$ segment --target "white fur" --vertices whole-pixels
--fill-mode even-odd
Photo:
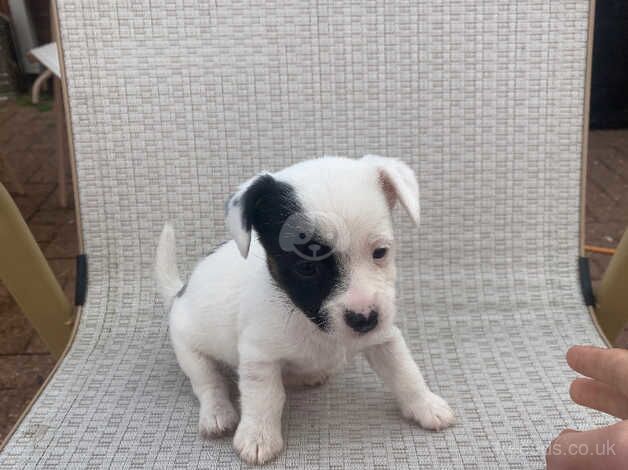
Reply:
[[[190,277],[183,296],[175,297],[182,285],[174,259],[175,248],[172,228],[167,224],[160,239],[155,270],[162,297],[167,306],[172,302],[170,313],[170,334],[180,366],[190,379],[200,405],[199,430],[204,437],[218,435],[235,428],[234,447],[246,462],[265,463],[275,457],[282,449],[281,416],[285,399],[284,384],[311,385],[321,383],[358,353],[363,352],[373,368],[395,395],[404,416],[429,429],[442,429],[454,423],[453,413],[445,401],[429,390],[400,332],[393,322],[395,314],[395,276],[393,235],[390,209],[394,203],[382,190],[383,178],[416,224],[419,219],[418,185],[411,169],[398,160],[368,156],[359,160],[331,157],[305,161],[273,174],[273,178],[292,184],[307,213],[318,219],[316,223],[338,239],[336,243],[349,265],[347,288],[327,300],[325,307],[330,313],[331,330],[325,333],[294,307],[286,294],[275,286],[268,270],[263,247],[242,225],[240,212],[236,206],[228,205],[227,222],[234,239],[200,262]],[[361,312],[376,304],[380,320],[374,331],[361,335],[346,326],[343,319],[345,309]],[[240,420],[228,396],[226,379],[221,375],[218,363],[225,363],[238,371],[241,406]],[[382,246],[389,247],[389,254],[384,260],[373,260],[372,250]],[[250,179],[238,191],[239,196],[252,183]]]
[[[155,279],[165,306],[169,309],[172,301],[176,294],[183,286],[183,282],[181,281],[176,262],[176,253],[174,229],[170,224],[166,223],[161,234],[158,245],[155,263]]]

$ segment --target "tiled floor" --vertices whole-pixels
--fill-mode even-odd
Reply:
[[[27,105],[21,99],[22,105],[12,101],[0,104],[0,180],[10,191],[47,259],[69,298],[73,299],[75,259],[77,251],[77,240],[73,205],[62,209],[57,202],[55,122],[52,112],[39,110],[51,108],[45,104],[39,107]],[[54,360],[2,284],[0,284],[0,440],[6,434],[46,378],[54,364]],[[8,179],[1,158],[9,159],[24,187],[25,195],[17,195],[13,184]],[[67,188],[71,195],[71,185]]]
[[[53,114],[30,106],[10,102],[0,106],[0,147],[18,170],[25,187],[25,196],[14,195],[16,201],[69,298],[73,298],[74,280],[74,258],[77,252],[77,241],[73,207],[59,208],[56,196],[55,132]],[[54,362],[39,338],[9,296],[6,290],[0,285],[0,439],[8,432],[53,366]],[[614,248],[628,223],[628,131],[594,131],[590,135],[589,182],[587,194],[587,243]],[[610,257],[602,255],[591,255],[593,279],[599,280]],[[0,169],[0,180],[12,189],[4,173]]]
[[[604,247],[614,248],[619,242],[623,233],[628,227],[628,130],[590,131],[589,141],[586,213],[587,211],[586,230],[587,244]],[[599,280],[603,274],[610,258],[606,255],[594,254],[589,254],[591,261],[591,270],[594,281]]]

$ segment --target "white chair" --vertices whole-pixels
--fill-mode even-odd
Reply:
[[[83,242],[89,266],[89,283],[75,339],[61,363],[0,454],[0,467],[25,468],[241,468],[229,439],[203,442],[197,434],[198,403],[177,364],[168,339],[166,316],[150,278],[156,240],[165,219],[176,222],[182,258],[189,268],[225,235],[222,206],[237,184],[262,169],[274,170],[302,159],[325,154],[357,156],[370,152],[402,158],[418,171],[422,196],[422,226],[418,231],[399,217],[399,324],[432,389],[448,399],[457,413],[459,425],[440,433],[427,432],[402,420],[391,397],[361,359],[320,389],[290,392],[284,416],[285,452],[267,468],[414,468],[543,469],[545,448],[560,429],[606,424],[609,418],[572,404],[567,393],[572,374],[563,361],[566,349],[574,343],[604,344],[583,302],[577,274],[577,258],[581,250],[581,187],[589,12],[589,3],[576,0],[499,2],[436,0],[428,2],[246,2],[89,2],[59,2],[62,56],[66,74]]]

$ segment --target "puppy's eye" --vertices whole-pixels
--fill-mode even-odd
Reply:
[[[383,247],[381,248],[377,248],[373,251],[372,255],[373,259],[380,259],[384,258],[387,254],[388,250],[388,248]]]
[[[314,277],[318,271],[316,263],[308,261],[301,261],[295,265],[295,270],[300,276],[305,277]]]

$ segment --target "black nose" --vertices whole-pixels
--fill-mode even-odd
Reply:
[[[369,313],[368,316],[364,314],[346,310],[344,316],[346,324],[355,331],[361,333],[366,333],[374,329],[378,322],[378,313],[372,309]]]

